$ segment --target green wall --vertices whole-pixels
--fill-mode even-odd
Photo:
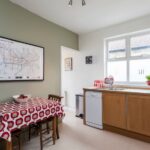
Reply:
[[[15,5],[7,0],[0,0],[0,36],[2,36],[10,38],[29,43],[42,46],[43,47],[45,47],[45,80],[43,81],[39,81],[31,82],[33,81],[21,82],[0,82],[0,101],[4,100],[10,97],[15,94],[25,93],[29,93],[34,96],[38,96],[47,97],[48,92],[49,93],[54,93],[56,94],[60,92],[60,47],[63,46],[69,47],[74,49],[78,49],[78,35],[63,28],[53,23],[47,21],[41,18],[16,5]]]

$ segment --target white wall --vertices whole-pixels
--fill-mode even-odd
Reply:
[[[83,92],[81,90],[80,84],[77,84],[80,82],[81,78],[82,77],[78,74],[83,70],[80,70],[80,64],[83,62],[80,60],[79,51],[72,49],[64,47],[61,47],[61,95],[63,95],[64,96],[63,103],[66,107],[67,106],[71,108],[75,108],[75,94]],[[73,69],[70,71],[65,71],[64,66],[64,62],[65,58],[69,58],[67,57],[72,57],[73,63]]]
[[[100,51],[94,51],[94,48],[92,52],[84,51],[79,51],[72,49],[64,47],[62,47],[61,50],[61,96],[62,94],[65,98],[63,100],[63,104],[68,107],[74,109],[75,107],[75,95],[78,94],[83,93],[83,87],[88,87],[93,85],[94,78],[95,79],[99,79],[102,75],[100,72],[98,75],[98,70],[95,69],[99,68],[99,65],[104,65],[99,63],[101,62],[99,61],[97,56],[101,55]],[[73,61],[73,70],[71,71],[65,71],[64,68],[64,59],[69,57],[72,57]],[[94,56],[94,61],[93,64],[85,64],[85,56],[89,56],[90,55]],[[94,55],[93,54],[94,52]]]
[[[67,107],[75,108],[75,94],[83,92],[83,88],[86,87],[92,86],[95,79],[103,79],[104,77],[104,39],[108,37],[119,35],[131,32],[133,32],[150,28],[150,16],[146,16],[141,18],[130,21],[120,24],[98,30],[87,34],[81,35],[79,37],[79,50],[81,51],[77,51],[63,47],[62,50],[63,51],[62,55],[62,59],[61,63],[64,64],[63,59],[66,57],[73,57],[73,71],[68,71],[68,72],[63,70],[64,66],[62,64],[62,95],[66,90],[68,94],[67,103]],[[87,55],[92,55],[94,60],[94,64],[85,64],[85,56],[89,56]]]
[[[88,80],[84,82],[86,82],[88,86],[90,86],[94,79],[102,79],[104,76],[105,71],[104,70],[104,39],[110,37],[127,33],[134,32],[141,30],[150,29],[150,15],[148,16],[147,16],[130,21],[120,24],[104,28],[100,29],[90,33],[81,35],[79,37],[79,49],[81,53],[82,57],[83,56],[90,54],[94,56],[96,60],[95,64],[93,65],[89,65],[88,71],[83,69],[85,71],[84,74],[88,74]]]

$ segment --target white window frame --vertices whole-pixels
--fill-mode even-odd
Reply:
[[[130,39],[133,37],[145,35],[150,34],[150,30],[146,31],[141,31],[134,33],[129,33],[125,35],[115,36],[116,37],[107,38],[104,40],[105,50],[105,61],[104,65],[105,63],[104,69],[105,67],[105,75],[108,76],[107,69],[108,66],[107,65],[108,62],[119,61],[127,61],[127,81],[125,82],[121,81],[123,82],[115,82],[115,84],[131,85],[144,85],[145,87],[146,83],[144,82],[135,82],[129,81],[129,74],[130,76],[129,72],[130,68],[129,64],[130,60],[136,60],[141,59],[139,60],[144,59],[142,60],[146,59],[150,59],[150,56],[131,56],[130,43]],[[126,57],[120,58],[109,59],[108,56],[109,55],[108,50],[108,43],[112,41],[121,40],[121,39],[125,39],[126,41]]]

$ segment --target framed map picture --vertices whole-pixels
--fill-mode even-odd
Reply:
[[[21,81],[40,80],[44,80],[44,48],[39,46],[34,45],[18,41],[2,37],[0,37],[0,81]]]
[[[64,61],[65,65],[65,71],[71,71],[72,69],[72,58],[71,57],[69,58],[65,58],[65,63]]]

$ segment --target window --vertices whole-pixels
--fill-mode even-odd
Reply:
[[[115,82],[126,83],[145,83],[146,79],[145,77],[150,74],[150,33],[142,32],[144,33],[136,34],[132,34],[116,38],[107,39],[106,42],[106,74],[107,76],[111,75],[115,78]]]
[[[115,81],[122,82],[126,82],[127,80],[127,75],[126,77],[127,71],[127,62],[125,61],[111,61],[113,62],[108,62],[107,67],[107,71],[108,75],[113,75],[114,78],[115,76]]]
[[[125,54],[126,48],[125,39],[121,39],[121,40],[110,41],[108,45],[108,57],[109,59],[122,58],[126,57],[126,52]]]
[[[129,77],[129,81],[134,82],[144,82],[145,80],[145,76],[149,74],[150,74],[150,59],[139,59],[137,60],[130,60],[129,65],[130,66],[129,71],[130,72]]]
[[[146,34],[148,35],[137,36],[133,37],[130,39],[131,43],[131,56],[150,56],[150,34]]]

